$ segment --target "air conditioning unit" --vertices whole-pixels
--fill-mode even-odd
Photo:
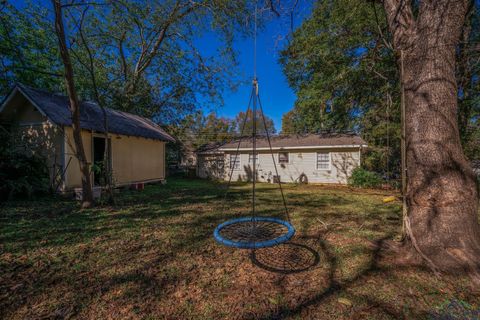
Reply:
[[[93,188],[92,186],[93,197],[94,199],[98,199],[101,197],[102,191],[102,187],[98,186],[94,186]],[[81,199],[82,201],[83,193],[83,188],[74,188],[75,199],[80,201]]]

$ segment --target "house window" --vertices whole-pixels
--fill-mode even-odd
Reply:
[[[234,169],[236,170],[240,169],[240,155],[235,155],[231,154],[230,157],[230,169]]]
[[[278,162],[281,164],[289,163],[289,153],[287,152],[280,152],[278,155]]]
[[[317,169],[322,170],[329,170],[330,168],[331,160],[330,153],[328,152],[320,152],[318,153],[317,154]]]
[[[221,156],[217,156],[216,159],[216,164],[217,168],[221,170],[222,169],[224,168],[224,158],[222,154]]]
[[[249,154],[249,161],[247,162],[252,163],[253,163],[253,158],[254,158],[253,154]],[[257,165],[258,163],[258,154],[255,154],[255,161]]]

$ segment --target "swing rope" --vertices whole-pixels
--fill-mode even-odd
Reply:
[[[267,140],[268,142],[271,155],[274,166],[275,171],[278,178],[277,180],[283,203],[285,211],[285,215],[287,219],[288,222],[291,222],[290,217],[285,197],[281,183],[280,178],[280,177],[274,156],[272,147],[271,142],[270,135],[267,128],[265,116],[263,110],[262,104],[261,103],[260,96],[258,93],[258,100],[260,108],[260,112],[263,120],[263,123],[265,128]]]
[[[258,82],[256,75],[256,57],[257,19],[257,3],[255,3],[254,40],[254,75],[252,85],[252,91],[240,134],[233,162],[229,159],[230,172],[227,187],[224,198],[223,212],[225,211],[227,197],[231,184],[234,170],[239,159],[240,147],[243,140],[243,135],[250,110],[252,106],[252,118],[253,126],[251,135],[253,156],[252,162],[253,166],[252,171],[252,205],[251,209],[252,213],[251,217],[246,217],[229,220],[217,226],[214,232],[214,237],[220,243],[232,247],[247,249],[254,249],[274,246],[285,242],[291,239],[295,233],[295,230],[291,224],[287,206],[271,143],[270,135],[267,128],[266,121],[259,95]],[[285,211],[286,221],[272,217],[257,217],[256,199],[257,169],[257,103],[266,133],[268,143]]]

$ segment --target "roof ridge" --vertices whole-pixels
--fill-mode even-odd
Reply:
[[[106,111],[110,123],[109,130],[112,133],[155,139],[166,141],[175,141],[172,135],[168,134],[164,129],[150,119],[139,115],[107,107],[102,108],[97,102],[86,100],[79,100],[81,107],[81,118],[80,120],[82,129],[93,130],[103,132],[105,129],[101,122],[102,116],[102,109]],[[58,125],[65,125],[70,126],[72,122],[68,96],[28,86],[22,83],[17,82],[12,92],[16,90],[23,95],[54,123]]]
[[[26,89],[35,91],[41,93],[59,97],[63,97],[67,98],[69,97],[62,93],[53,92],[45,89],[42,89],[30,86],[20,82],[16,82],[15,85],[16,86],[20,87],[22,89]]]

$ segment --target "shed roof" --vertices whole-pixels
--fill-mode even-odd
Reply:
[[[158,140],[174,142],[175,140],[172,136],[167,133],[159,126],[150,120],[130,113],[114,110],[109,108],[105,108],[108,120],[108,129],[111,133],[148,138]],[[62,126],[72,126],[72,121],[68,97],[29,87],[18,83],[9,96],[11,96],[18,92],[22,93],[35,107],[51,121],[56,124]],[[104,132],[103,114],[102,110],[96,103],[92,102],[82,101],[80,111],[80,125],[82,129]],[[1,112],[9,100],[7,97],[0,107]]]
[[[349,147],[366,147],[367,143],[359,136],[355,134],[337,133],[321,133],[323,134],[292,135],[282,135],[269,137],[273,149],[300,149],[334,147],[344,148]],[[204,148],[199,148],[198,153],[210,153],[214,151],[227,151],[236,150],[240,141],[240,150],[253,150],[253,141],[251,137],[238,139],[219,145],[211,144]],[[269,145],[267,137],[257,137],[256,142],[256,149],[269,149]]]

